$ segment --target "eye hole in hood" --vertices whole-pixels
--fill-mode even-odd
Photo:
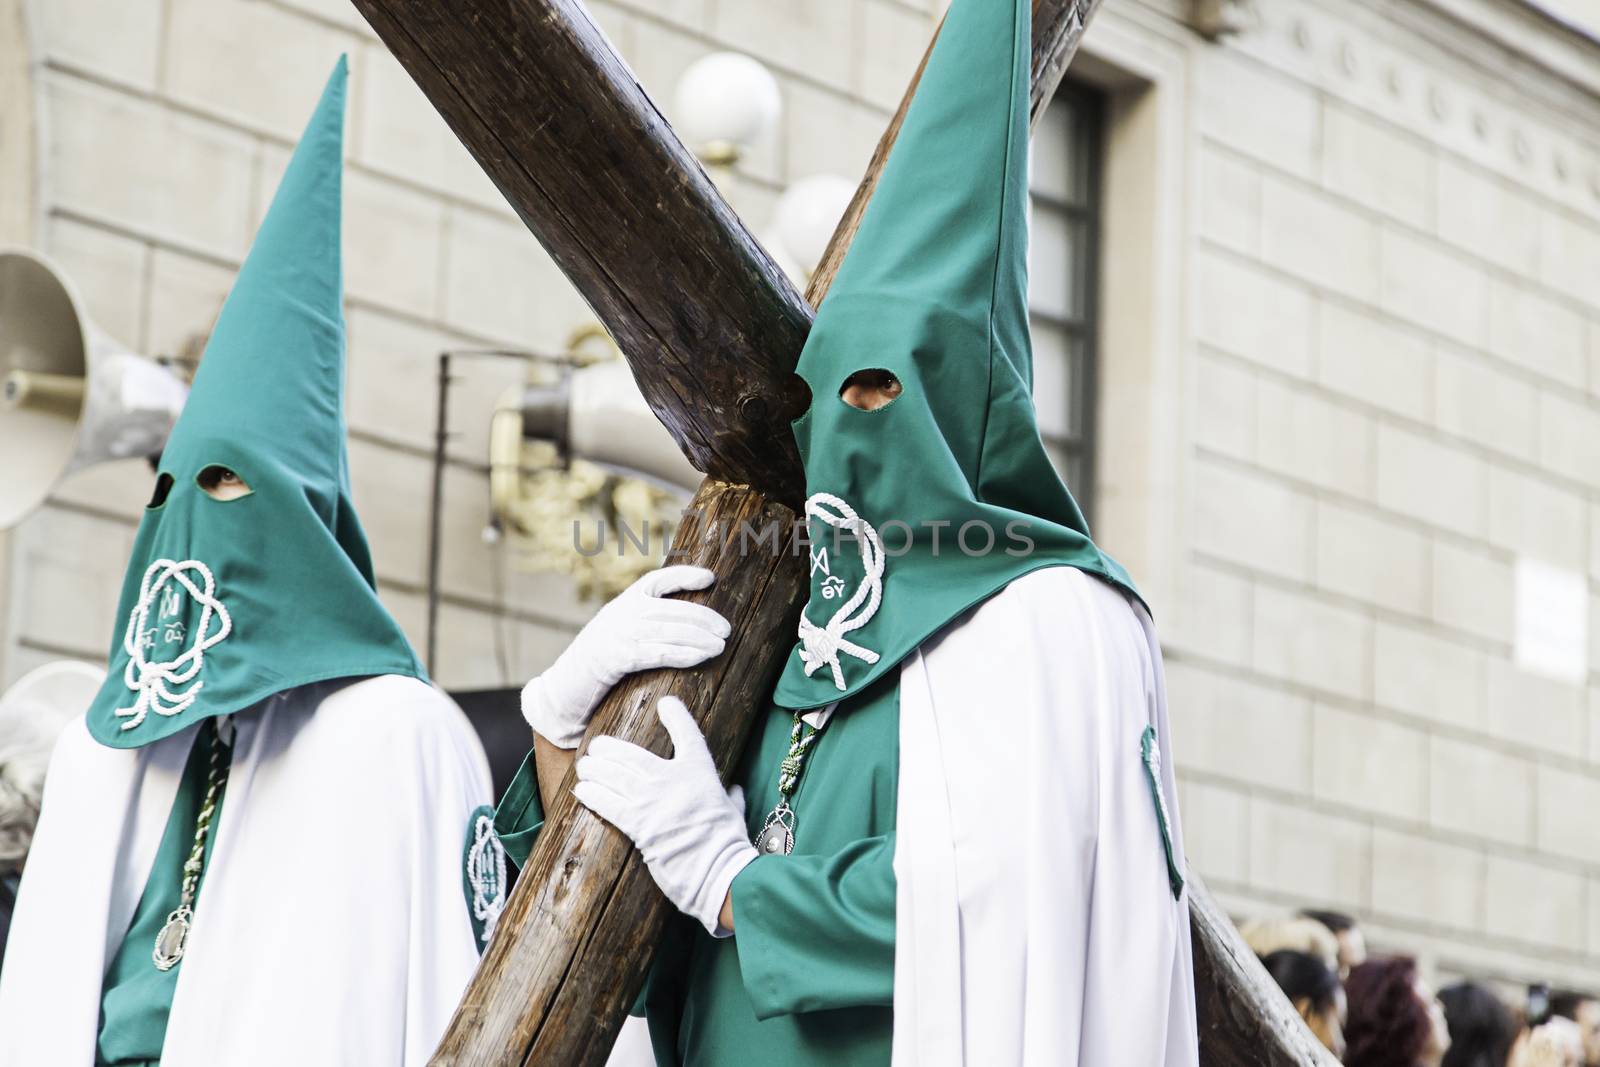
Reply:
[[[215,500],[224,502],[250,495],[253,491],[246,481],[232,469],[222,465],[212,464],[202,469],[195,479],[200,489]]]
[[[165,504],[174,483],[173,475],[163,472],[158,475],[150,500],[147,505],[147,509],[153,510],[161,507]]]
[[[876,411],[886,407],[902,394],[903,386],[899,378],[889,370],[882,368],[871,368],[856,371],[846,378],[839,391],[839,396],[846,404],[863,411]]]

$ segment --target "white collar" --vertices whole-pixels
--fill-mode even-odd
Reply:
[[[816,730],[821,730],[825,725],[837,707],[839,702],[835,701],[823,707],[814,709],[801,715],[801,720]]]

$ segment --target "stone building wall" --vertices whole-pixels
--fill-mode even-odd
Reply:
[[[1360,914],[1380,944],[1420,951],[1442,972],[1600,984],[1600,679],[1563,682],[1519,669],[1513,659],[1517,559],[1531,558],[1581,576],[1590,591],[1590,666],[1600,666],[1600,74],[1600,46],[1513,0],[1256,0],[1257,25],[1213,44],[1190,29],[1188,0],[1107,0],[1074,72],[1103,86],[1110,104],[1099,512],[1108,543],[1149,588],[1167,644],[1185,822],[1193,862],[1237,909],[1324,904]],[[34,0],[32,15],[44,161],[39,244],[76,278],[101,325],[145,353],[172,352],[213,317],[329,64],[341,49],[353,58],[346,229],[353,474],[386,599],[421,644],[434,357],[443,347],[489,343],[557,350],[589,313],[344,0]],[[750,51],[779,75],[786,110],[779,130],[745,159],[730,195],[758,233],[787,182],[817,172],[858,176],[931,31],[938,0],[594,0],[590,8],[670,119],[673,82],[694,58],[721,47]],[[517,369],[483,363],[465,373],[451,415],[461,434],[448,480],[440,680],[452,687],[511,685],[540,668],[590,610],[560,578],[501,575],[480,533],[488,511],[483,461],[488,409]],[[11,537],[10,620],[0,666],[6,678],[55,655],[103,656],[126,547],[149,479],[134,465],[78,477]]]
[[[1514,664],[1516,561],[1523,556],[1562,568],[1593,593],[1600,570],[1600,110],[1595,84],[1574,85],[1518,54],[1572,37],[1530,18],[1506,48],[1425,5],[1264,3],[1262,27],[1194,53],[1195,113],[1189,500],[1193,531],[1183,548],[1194,624],[1175,635],[1171,669],[1189,826],[1201,870],[1245,899],[1288,904],[1311,900],[1361,913],[1386,941],[1423,948],[1446,970],[1597,983],[1600,967],[1600,687],[1526,672]],[[1600,666],[1600,603],[1591,597],[1588,664]]]

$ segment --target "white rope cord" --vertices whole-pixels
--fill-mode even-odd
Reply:
[[[140,725],[152,709],[162,716],[174,716],[192,706],[204,684],[194,680],[203,666],[205,652],[231,634],[231,618],[225,607],[215,597],[216,582],[210,569],[203,562],[160,559],[151,564],[143,576],[139,600],[131,613],[122,646],[130,658],[123,675],[126,686],[138,694],[133,704],[115,711],[116,716],[131,719],[120,728],[127,731]],[[147,631],[151,606],[170,580],[178,582],[203,609],[194,636],[194,644],[174,660],[151,662],[146,658],[142,635]],[[186,572],[197,571],[204,583],[198,588]],[[214,615],[219,623],[216,634],[207,635]],[[181,693],[174,690],[193,681],[192,686]]]
[[[466,874],[472,890],[472,904],[474,916],[483,923],[482,939],[486,944],[507,903],[506,852],[493,829],[493,818],[488,815],[479,815],[474,826],[474,840],[467,857]]]
[[[846,640],[844,635],[865,625],[880,607],[885,560],[882,543],[877,531],[840,498],[827,493],[816,493],[806,500],[805,509],[807,517],[815,517],[829,526],[854,534],[859,545],[865,573],[855,592],[834,614],[823,627],[815,626],[803,611],[797,633],[804,646],[799,652],[807,678],[823,666],[830,667],[836,689],[846,690],[840,659],[841,652],[873,665],[880,658],[878,653]]]

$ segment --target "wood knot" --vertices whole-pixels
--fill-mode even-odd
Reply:
[[[550,899],[554,905],[560,906],[576,887],[574,883],[580,878],[584,865],[582,859],[577,856],[570,856],[563,862],[558,876],[551,887]]]
[[[758,426],[767,423],[770,411],[770,407],[765,397],[754,394],[746,394],[738,400],[738,410],[740,419],[750,426]]]

